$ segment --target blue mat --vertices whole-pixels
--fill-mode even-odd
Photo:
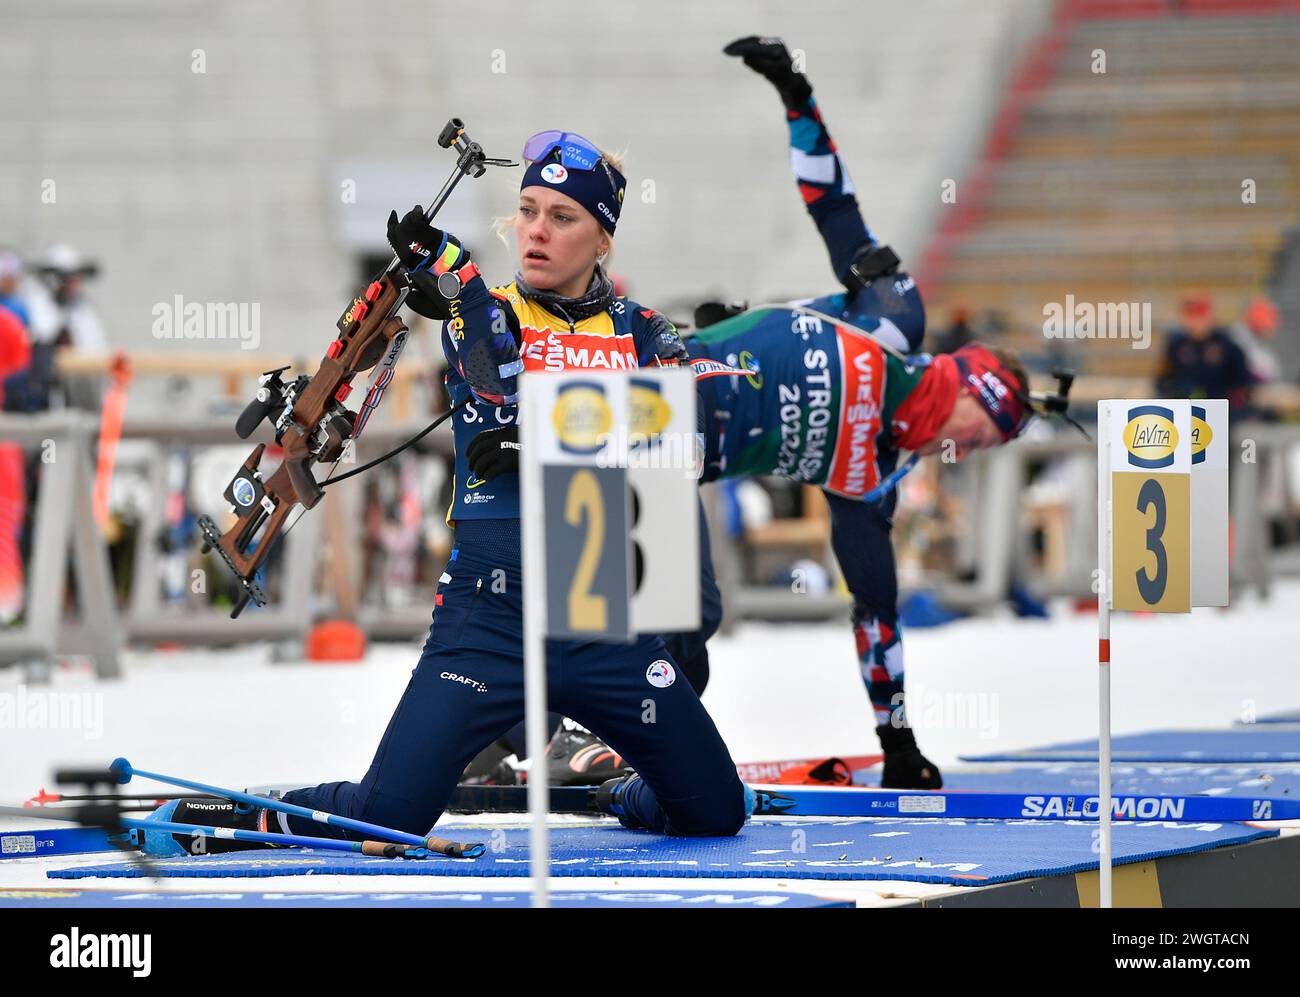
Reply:
[[[1113,793],[1137,795],[1206,795],[1257,798],[1300,798],[1300,765],[1283,763],[1260,765],[1235,765],[1142,764],[1121,763],[1112,765]],[[1073,794],[1098,792],[1098,767],[1094,762],[994,764],[971,769],[953,768],[943,770],[944,788],[988,792]]]
[[[1095,822],[867,818],[754,820],[735,838],[687,839],[630,832],[612,824],[555,827],[551,833],[553,877],[647,877],[890,880],[973,886],[1094,869],[1098,864],[1093,848]],[[437,858],[414,860],[372,858],[350,853],[295,850],[245,852],[154,861],[150,866],[160,876],[185,878],[323,875],[527,876],[528,868],[527,829],[458,825],[440,828],[440,833],[462,840],[491,838],[498,849],[477,860]],[[1248,842],[1278,833],[1236,824],[1174,824],[1138,822],[1114,825],[1114,860],[1118,864]],[[140,878],[149,874],[139,863],[118,862],[48,871],[52,879]]]
[[[0,889],[0,907],[85,908],[309,908],[330,907],[365,908],[530,907],[531,899],[529,892],[480,891],[309,893],[210,892],[202,893],[143,893],[131,891],[25,890],[7,892]],[[674,891],[619,890],[615,891],[551,892],[549,901],[553,907],[649,908],[853,908],[854,902],[798,893],[688,890]]]
[[[1112,761],[1151,762],[1160,761],[1194,763],[1245,763],[1300,762],[1300,726],[1295,729],[1263,730],[1256,728],[1237,728],[1226,730],[1192,730],[1160,731],[1112,737]],[[961,756],[963,761],[1097,761],[1098,754],[1096,739],[979,755]]]

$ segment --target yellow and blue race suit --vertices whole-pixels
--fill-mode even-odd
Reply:
[[[481,750],[521,723],[524,708],[519,476],[507,473],[482,485],[470,476],[462,454],[477,433],[515,421],[515,406],[484,401],[484,395],[509,398],[510,379],[496,376],[522,357],[525,370],[570,369],[615,370],[686,359],[677,331],[659,313],[613,295],[599,312],[574,321],[543,307],[512,283],[493,289],[489,306],[481,276],[466,284],[442,337],[450,365],[446,384],[454,402],[472,398],[456,419],[456,483],[450,518],[455,526],[455,543],[436,590],[433,622],[422,655],[367,772],[360,782],[334,782],[286,793],[287,801],[417,833],[426,832],[440,816],[464,769]],[[547,640],[548,707],[578,721],[623,757],[641,776],[623,797],[623,821],[630,826],[683,836],[735,835],[746,818],[745,792],[726,744],[659,636],[643,635],[630,644]],[[504,315],[517,338],[514,355],[490,323]],[[322,829],[290,817],[287,825],[296,833],[322,833]],[[655,723],[643,722],[647,699],[655,704]]]

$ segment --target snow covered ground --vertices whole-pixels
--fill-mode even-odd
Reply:
[[[134,652],[127,655],[125,679],[102,683],[83,669],[57,669],[48,684],[26,685],[17,669],[0,672],[0,802],[16,804],[49,783],[53,767],[104,763],[121,754],[138,766],[238,787],[261,784],[298,784],[361,776],[420,651],[415,644],[378,646],[361,665],[274,663],[266,646],[230,651]],[[954,764],[958,756],[1096,736],[1096,618],[1059,606],[1050,620],[970,619],[933,630],[906,633],[909,709],[923,750],[942,767]],[[1300,582],[1287,582],[1266,603],[1249,596],[1229,610],[1197,610],[1189,616],[1120,616],[1113,621],[1113,714],[1116,733],[1171,727],[1225,727],[1240,717],[1300,707]],[[712,644],[713,680],[704,698],[738,761],[876,752],[871,711],[857,671],[850,629],[840,625],[744,625]],[[16,862],[0,868],[0,886],[43,882],[36,863]],[[831,893],[887,903],[888,883],[838,885]],[[334,885],[315,881],[314,889],[355,889],[346,880]],[[906,896],[935,890],[911,883]],[[637,880],[634,888],[655,889],[653,881]],[[806,893],[813,884],[790,884]]]
[[[361,665],[272,663],[269,648],[128,653],[125,679],[103,683],[82,669],[57,669],[49,683],[30,686],[17,668],[0,671],[0,801],[22,801],[43,785],[56,765],[103,763],[123,754],[139,766],[231,785],[308,782],[361,776],[418,655],[417,644],[377,646]],[[1096,735],[1096,619],[1060,607],[1050,620],[974,619],[905,634],[910,714],[922,748],[941,767],[965,755]],[[1300,583],[1286,583],[1267,604],[1250,597],[1228,611],[1201,609],[1188,616],[1118,616],[1113,623],[1113,716],[1117,734],[1161,727],[1224,727],[1243,715],[1300,707]],[[714,675],[704,698],[738,762],[878,751],[869,705],[858,674],[848,625],[746,625],[710,644]]]

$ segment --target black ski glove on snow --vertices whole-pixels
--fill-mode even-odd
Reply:
[[[725,55],[741,57],[745,65],[761,75],[775,86],[788,110],[797,111],[802,109],[812,94],[812,88],[805,75],[794,71],[792,58],[782,39],[771,37],[747,36],[729,43],[723,50]]]
[[[519,430],[517,426],[511,425],[480,432],[470,443],[466,451],[467,463],[476,480],[487,482],[504,473],[518,473],[520,456]]]

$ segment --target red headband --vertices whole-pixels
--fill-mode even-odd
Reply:
[[[1026,415],[1026,404],[1024,397],[1027,386],[1021,384],[990,350],[978,343],[971,343],[954,352],[953,357],[961,376],[962,384],[983,407],[999,430],[1005,443],[1019,434]]]

